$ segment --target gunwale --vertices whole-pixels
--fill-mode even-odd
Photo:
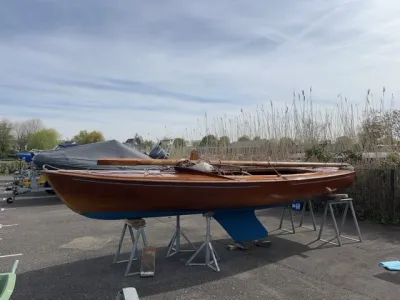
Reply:
[[[46,170],[42,172],[47,176],[52,177],[52,175],[59,176],[71,176],[83,179],[104,180],[111,182],[125,181],[126,182],[145,182],[152,183],[169,182],[179,184],[203,184],[201,183],[213,184],[224,183],[222,184],[255,183],[280,182],[297,181],[305,181],[319,179],[328,181],[333,178],[352,176],[356,175],[354,170],[343,170],[317,171],[313,173],[276,175],[224,175],[225,177],[218,178],[200,174],[191,174],[175,172],[166,172],[162,171],[158,174],[147,173],[141,170],[137,172],[127,171],[118,172],[100,171],[76,170]]]

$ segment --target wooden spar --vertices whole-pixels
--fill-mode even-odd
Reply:
[[[222,178],[228,180],[235,180],[234,178],[230,178],[230,177],[218,174],[216,174],[204,171],[193,169],[186,167],[175,166],[175,170],[179,172],[189,173],[190,174],[199,174],[211,177]]]
[[[342,167],[351,168],[351,165],[346,163],[338,163],[304,162],[287,162],[265,161],[225,161],[213,160],[209,161],[204,159],[204,161],[212,165],[228,165],[249,166],[280,167]],[[143,159],[121,158],[105,158],[97,160],[97,165],[115,165],[130,166],[147,165],[170,166],[178,165],[179,163],[186,162],[197,163],[200,161],[194,160],[189,160],[181,159],[177,160],[171,159]]]
[[[142,159],[120,158],[103,158],[105,159],[101,159],[97,160],[97,165],[121,165],[125,166],[132,165],[130,166],[143,165],[151,165],[166,166],[177,165],[179,162],[179,160],[169,159]]]

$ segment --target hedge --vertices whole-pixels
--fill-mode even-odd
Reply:
[[[0,175],[10,175],[14,173],[16,171],[20,170],[21,166],[26,163],[22,161],[12,160],[3,160],[1,161],[0,162]]]

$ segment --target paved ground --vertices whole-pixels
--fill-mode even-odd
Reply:
[[[276,229],[279,223],[276,209],[259,212],[260,218],[269,230],[272,244],[269,248],[254,247],[246,252],[226,250],[229,238],[214,220],[212,225],[214,244],[221,258],[220,262],[221,272],[217,273],[203,266],[184,266],[191,253],[184,253],[165,259],[166,247],[173,232],[174,218],[148,219],[147,236],[150,244],[158,247],[155,278],[124,277],[125,264],[112,264],[122,225],[120,221],[101,221],[87,219],[72,212],[56,198],[43,193],[32,198],[19,198],[12,204],[1,203],[0,207],[13,209],[0,212],[1,224],[1,255],[23,253],[22,257],[0,257],[0,269],[7,272],[16,258],[20,260],[15,291],[13,299],[62,299],[113,299],[122,287],[135,286],[141,299],[297,299],[397,299],[400,286],[400,274],[388,272],[378,266],[379,261],[400,259],[400,229],[360,222],[364,243],[345,242],[342,248],[316,241],[317,232],[302,228],[295,234],[288,234]],[[198,215],[182,217],[182,226],[192,241],[199,245],[204,234],[205,221]],[[125,241],[124,250],[127,256],[130,242]],[[11,227],[3,227],[8,224],[19,224]],[[334,232],[328,230],[326,237]],[[132,266],[138,268],[137,262]]]

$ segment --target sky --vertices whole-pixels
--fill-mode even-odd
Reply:
[[[66,139],[83,130],[101,130],[107,139],[126,140],[137,132],[146,138],[156,139],[168,135],[180,135],[194,131],[206,114],[208,118],[240,114],[241,109],[252,112],[257,106],[271,102],[278,107],[292,101],[293,91],[307,90],[312,86],[314,103],[328,107],[336,105],[339,92],[352,103],[363,103],[368,88],[378,94],[385,85],[387,93],[399,94],[400,64],[400,36],[398,32],[400,25],[400,2],[392,0],[333,0],[329,1],[313,0],[254,0],[250,1],[224,0],[163,0],[142,1],[128,0],[71,0],[67,1],[45,0],[2,0],[0,14],[0,117],[15,121],[36,118],[42,119],[46,126],[57,129]]]

